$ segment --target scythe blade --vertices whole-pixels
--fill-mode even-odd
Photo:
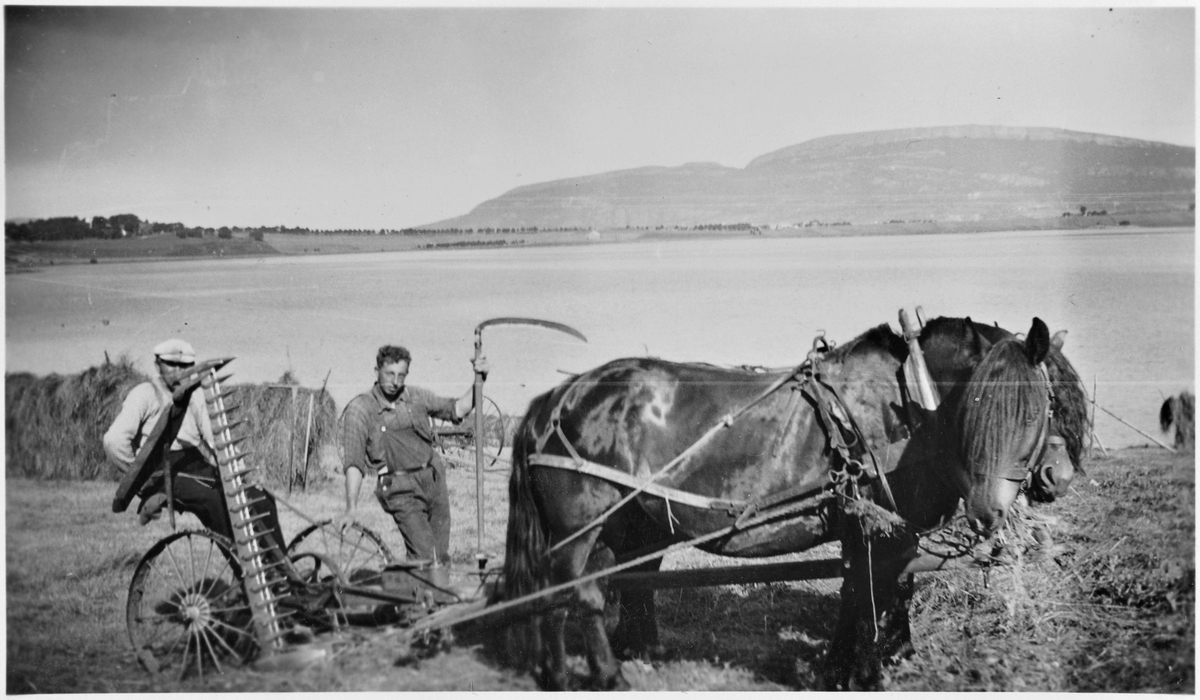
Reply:
[[[476,559],[481,571],[486,566],[487,556],[483,551],[484,520],[483,515],[483,465],[484,459],[482,442],[484,438],[483,403],[483,388],[484,378],[481,372],[476,371],[473,388],[474,410],[476,467],[477,543]],[[526,317],[501,317],[486,320],[477,325],[474,332],[475,361],[482,357],[482,332],[484,328],[497,325],[528,325],[546,328],[562,332],[587,342],[587,338],[579,331],[562,323]]]
[[[563,332],[578,338],[587,343],[587,338],[579,331],[564,324],[540,319],[520,317],[500,317],[483,321],[476,327],[475,332],[477,337],[485,327],[496,325],[529,325],[543,327]]]

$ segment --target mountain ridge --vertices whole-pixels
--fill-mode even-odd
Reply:
[[[697,161],[679,166],[644,166],[523,185],[475,206],[470,213],[418,228],[428,229],[685,227],[740,223],[781,226],[829,220],[869,223],[897,220],[977,221],[983,218],[1050,217],[1080,209],[1133,212],[1186,210],[1194,202],[1195,147],[1046,127],[1009,127],[965,125],[887,130],[821,137],[759,155],[742,168]]]

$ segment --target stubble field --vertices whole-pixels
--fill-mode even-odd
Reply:
[[[1027,555],[1015,567],[919,575],[913,610],[914,656],[890,670],[888,689],[918,691],[1076,691],[1194,693],[1194,456],[1155,449],[1131,448],[1093,459],[1069,496],[1035,510],[1049,524],[1054,546]],[[108,509],[115,485],[109,482],[42,482],[8,479],[6,492],[7,642],[7,693],[206,691],[533,690],[532,680],[492,663],[486,646],[468,631],[458,634],[451,650],[420,661],[396,664],[402,653],[394,635],[363,628],[331,641],[333,658],[299,673],[243,670],[183,682],[150,676],[136,664],[123,626],[126,589],[140,555],[170,530],[162,520],[140,528],[131,512],[114,516]],[[622,672],[636,690],[752,690],[815,689],[823,652],[832,636],[838,581],[815,581],[659,591],[658,600],[663,643],[672,655],[665,661],[625,661]],[[455,518],[452,547],[458,565],[469,566],[476,550],[474,472],[461,468],[449,470]],[[505,473],[489,472],[485,488],[485,551],[502,552],[507,502]],[[341,483],[332,480],[318,493],[279,495],[310,517],[330,517],[342,509]],[[366,523],[398,550],[400,538],[367,492],[362,509]],[[665,569],[711,565],[717,558],[693,552],[668,559]],[[300,516],[281,506],[282,526],[289,538],[307,524]],[[580,677],[587,667],[575,646],[571,666]],[[835,546],[807,556],[837,556]],[[196,526],[190,515],[181,518],[180,526]]]

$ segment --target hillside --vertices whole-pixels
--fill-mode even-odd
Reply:
[[[1018,218],[1046,219],[1084,208],[1113,215],[1190,210],[1195,198],[1195,147],[1046,128],[959,126],[874,132],[819,138],[759,156],[741,169],[712,163],[692,163],[676,167],[645,167],[522,186],[477,206],[470,213],[419,228],[601,228],[679,226],[714,224],[796,225],[814,221],[865,224],[893,221],[933,220],[947,222]]]

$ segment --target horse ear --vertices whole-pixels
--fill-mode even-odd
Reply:
[[[1033,322],[1025,341],[1027,358],[1031,364],[1036,366],[1045,360],[1050,347],[1050,339],[1048,327],[1040,318],[1034,317]]]
[[[1067,334],[1067,330],[1056,331],[1050,341],[1050,346],[1061,353]]]
[[[974,357],[982,357],[990,347],[991,343],[986,340],[976,329],[973,320],[969,316],[963,319],[964,326],[963,335],[963,347],[969,349]]]
[[[1173,420],[1173,405],[1174,397],[1170,397],[1164,401],[1160,410],[1159,418],[1161,430],[1165,432],[1168,430]]]

